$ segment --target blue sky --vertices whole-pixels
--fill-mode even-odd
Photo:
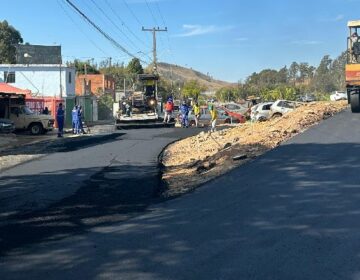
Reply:
[[[253,72],[268,68],[278,69],[286,65],[290,65],[292,61],[307,62],[316,66],[325,53],[335,57],[345,50],[347,32],[346,21],[359,18],[360,0],[259,0],[255,1],[243,0],[70,0],[76,5],[99,26],[131,53],[149,62],[151,58],[152,39],[150,33],[141,31],[142,26],[149,29],[154,26],[167,27],[169,32],[158,32],[158,60],[193,68],[218,79],[234,82],[243,80]],[[116,61],[127,63],[132,58],[113,46],[81,18],[62,0],[12,0],[10,9],[7,1],[0,0],[1,5],[8,8],[0,10],[0,19],[8,22],[20,31],[25,42],[45,45],[62,44],[63,60],[71,60],[75,58],[101,60],[111,56]],[[107,15],[105,17],[100,9]]]

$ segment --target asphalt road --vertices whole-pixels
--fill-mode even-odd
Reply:
[[[49,235],[32,245],[13,247],[0,261],[0,279],[360,279],[360,129],[360,114],[356,115],[346,111],[320,124],[270,152],[185,196],[146,208],[147,212],[123,222],[113,222],[94,225],[79,233],[65,231]],[[33,223],[38,227],[51,226],[51,219],[40,222],[24,220],[23,224]],[[65,220],[62,227],[72,227],[76,221]],[[93,206],[89,203],[78,205],[79,209]]]
[[[4,155],[27,154],[37,153],[40,145],[46,145],[47,156],[18,166],[0,173],[0,256],[11,250],[38,243],[48,239],[67,236],[84,232],[92,227],[125,220],[137,213],[142,212],[152,203],[158,201],[160,181],[158,166],[158,155],[167,144],[177,139],[199,133],[200,129],[186,129],[163,128],[159,129],[144,129],[120,131],[116,133],[97,136],[73,138],[67,138],[47,144],[43,142],[28,145],[25,150],[24,147],[9,149],[0,153]]]

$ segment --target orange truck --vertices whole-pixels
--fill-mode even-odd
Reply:
[[[360,38],[358,33],[358,29],[360,29],[360,20],[348,21],[349,35],[347,42],[347,63],[345,69],[346,85],[348,100],[351,106],[351,111],[354,113],[360,113]]]

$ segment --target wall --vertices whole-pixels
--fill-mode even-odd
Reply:
[[[115,82],[114,78],[108,75],[100,74],[87,74],[86,76],[84,75],[77,75],[76,80],[76,95],[83,95],[84,93],[84,81],[87,80],[90,86],[89,91],[93,94],[99,96],[102,92],[114,95],[115,93]]]
[[[0,64],[0,82],[4,82],[4,71],[15,72],[15,83],[10,84],[14,86],[23,89],[28,89],[32,91],[32,95],[38,97],[60,97],[60,80],[62,87],[62,97],[71,97],[75,96],[75,68],[66,67],[66,65],[15,65],[17,64],[11,65]],[[69,75],[71,75],[71,80],[69,80]]]

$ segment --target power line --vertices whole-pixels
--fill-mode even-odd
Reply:
[[[156,26],[159,26],[157,22],[156,18],[153,13],[147,0],[145,0],[145,2],[147,6],[148,10],[149,10],[152,17]]]
[[[165,29],[160,29],[158,26],[157,28],[153,27],[152,29],[146,29],[143,27],[142,26],[142,31],[148,31],[152,32],[153,36],[153,62],[154,72],[157,72],[157,57],[156,40],[156,32],[167,32],[167,28],[165,26]]]
[[[68,4],[75,10],[94,28],[101,34],[112,44],[117,48],[119,49],[131,57],[139,59],[142,62],[146,64],[149,64],[145,61],[140,59],[131,53],[119,43],[109,35],[105,32],[97,25],[92,21],[76,6],[69,0],[63,0]]]
[[[155,26],[159,26],[155,16],[151,8],[150,7],[149,2],[146,0],[145,1],[145,2],[150,13],[152,17],[155,24]],[[161,40],[162,45],[165,45],[162,39],[162,37],[160,37],[160,42]]]
[[[172,50],[171,42],[170,41],[170,37],[168,33],[169,32],[166,32],[167,40],[169,48],[169,52],[174,64],[175,58],[174,60],[174,56]],[[157,8],[157,10],[161,18],[164,25],[165,26],[167,26],[165,19],[160,9],[160,7],[158,3],[156,1],[155,4]],[[170,62],[170,77],[172,81],[173,76],[173,72],[172,65]]]
[[[137,22],[138,22],[140,26],[144,26],[143,25],[140,21],[136,15],[125,0],[123,0],[123,2],[127,8],[133,16]]]
[[[93,0],[90,1],[96,6],[96,7],[107,19],[110,22],[114,25],[116,29],[120,31],[127,39],[132,46],[136,49],[137,49],[137,47],[134,43],[120,27],[112,20],[98,4]]]
[[[122,19],[118,14],[118,13],[115,12],[115,10],[108,1],[109,0],[105,0],[106,3],[112,12],[118,19],[125,28],[133,35],[136,39],[147,47],[146,43],[139,38],[125,23]]]
[[[167,26],[165,22],[164,18],[160,10],[159,6],[157,2],[155,2],[155,4],[157,8],[157,10],[162,20],[163,25],[166,26]]]
[[[61,0],[57,0],[57,2],[62,10],[63,10],[66,15],[80,31],[95,47],[105,55],[109,55],[100,47],[90,38],[88,36],[80,27],[70,15],[63,6],[60,1]]]

